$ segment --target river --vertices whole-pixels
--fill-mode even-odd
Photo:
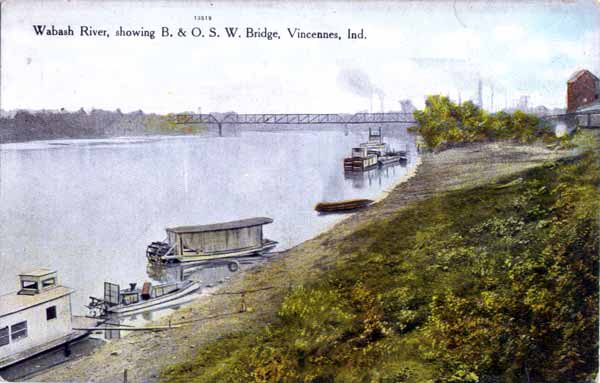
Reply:
[[[368,131],[325,131],[243,132],[230,137],[200,136],[156,137],[134,137],[107,139],[41,141],[0,145],[0,294],[18,289],[18,273],[32,268],[45,267],[57,270],[59,282],[76,290],[72,301],[73,313],[84,314],[89,295],[102,297],[104,280],[125,285],[130,282],[140,282],[165,278],[147,269],[145,250],[150,242],[165,239],[165,227],[212,223],[258,216],[272,217],[275,222],[264,227],[265,237],[280,242],[276,250],[284,250],[312,237],[341,219],[344,215],[320,215],[312,209],[319,201],[355,198],[375,198],[399,180],[415,163],[413,143],[405,132],[384,138],[393,148],[402,149],[408,143],[411,155],[406,164],[378,169],[352,176],[344,175],[342,159],[350,154],[350,149],[367,139]],[[204,285],[228,278],[229,269],[218,267],[202,276]]]

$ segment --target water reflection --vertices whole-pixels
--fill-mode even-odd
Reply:
[[[387,183],[386,180],[398,178],[400,175],[405,173],[405,169],[409,162],[405,160],[397,163],[389,164],[379,168],[375,168],[370,170],[358,172],[348,171],[344,172],[344,180],[350,180],[353,188],[358,189],[362,189],[376,185],[380,187]],[[399,172],[401,168],[403,172]]]

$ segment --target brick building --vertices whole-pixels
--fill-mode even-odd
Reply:
[[[584,69],[576,72],[571,76],[567,82],[567,113],[576,111],[578,108],[594,102],[599,99],[600,91],[600,79],[589,71]]]

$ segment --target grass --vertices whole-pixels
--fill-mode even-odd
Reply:
[[[337,246],[342,258],[324,270],[322,278],[291,289],[277,305],[277,318],[264,328],[232,333],[205,346],[187,361],[170,366],[161,372],[162,382],[434,382],[583,382],[592,380],[598,361],[598,204],[599,164],[594,143],[575,158],[554,162],[485,185],[439,194],[414,204],[347,236]]]

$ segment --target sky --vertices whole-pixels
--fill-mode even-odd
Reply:
[[[20,109],[98,109],[165,113],[186,111],[256,113],[351,113],[362,111],[398,111],[400,99],[409,99],[420,108],[428,94],[448,95],[455,100],[477,99],[478,79],[482,80],[484,108],[494,111],[509,105],[521,96],[528,95],[532,106],[565,107],[566,81],[574,71],[585,68],[600,74],[600,1],[506,1],[488,2],[456,1],[339,1],[333,2],[289,1],[285,2],[131,1],[102,2],[9,0],[2,3],[1,28],[0,107],[5,110]],[[278,31],[282,39],[226,38],[224,27],[239,27],[242,34],[247,27]],[[175,36],[163,38],[117,37],[115,33],[118,28],[154,30],[159,34],[162,26],[168,26]],[[286,28],[308,31],[338,32],[343,39],[290,39]],[[32,25],[44,25],[74,29],[75,36],[36,36]],[[110,37],[79,37],[81,25],[107,30]],[[192,37],[189,31],[197,26],[207,34],[210,27],[216,28],[220,38]],[[348,27],[356,32],[363,30],[367,39],[345,39]],[[179,27],[187,30],[186,38],[175,34]],[[212,20],[194,20],[194,16],[210,16]]]

